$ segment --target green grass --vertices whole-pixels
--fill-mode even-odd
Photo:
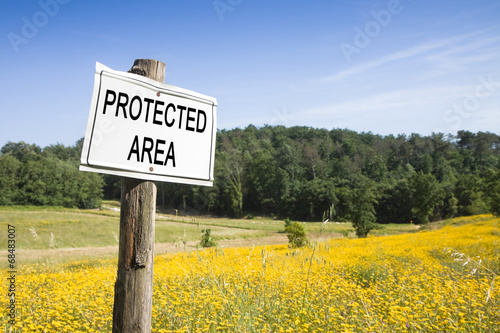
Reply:
[[[160,243],[171,243],[187,241],[201,240],[202,230],[208,228],[212,229],[212,234],[215,240],[231,239],[252,238],[265,236],[269,234],[268,232],[264,231],[233,228],[228,228],[216,226],[209,224],[199,224],[185,223],[157,220],[155,226],[155,242]]]
[[[119,234],[119,219],[116,217],[90,214],[86,211],[77,212],[67,211],[36,210],[30,211],[0,210],[0,225],[3,230],[7,229],[7,224],[14,225],[16,230],[16,248],[20,250],[23,249],[42,249],[57,248],[109,246],[118,244],[113,236]],[[6,242],[7,234],[4,232],[0,234],[0,242]]]
[[[305,226],[309,239],[313,240],[321,235],[323,237],[329,237],[333,238],[338,237],[345,237],[356,238],[355,231],[350,222],[328,222],[323,226],[323,222],[307,222],[302,224]],[[418,230],[417,226],[410,224],[382,224],[379,229],[373,230],[369,233],[369,237],[378,236],[393,235],[414,232]],[[281,220],[282,225],[284,224]]]
[[[325,224],[321,222],[307,222],[303,224],[305,227],[308,234],[313,235],[320,235],[318,234],[327,235],[334,236],[337,234],[341,235],[345,232],[348,232],[349,234],[354,233],[355,229],[353,228],[351,223],[347,222],[329,222]]]
[[[17,265],[38,264],[48,266],[75,260],[100,259],[116,260],[119,234],[119,201],[105,201],[101,209],[91,210],[68,209],[61,207],[19,206],[0,206],[0,245],[0,249],[7,249],[7,225],[15,225],[16,237]],[[201,240],[202,230],[208,228],[212,229],[212,235],[217,242],[232,239],[254,239],[267,236],[284,235],[284,221],[259,216],[252,219],[242,219],[176,216],[158,213],[155,225],[155,244],[169,244],[154,254],[159,254],[163,251],[171,251],[172,247],[182,250],[191,251]],[[326,224],[319,222],[301,222],[306,229],[308,238],[312,243],[330,238],[357,238],[350,222],[330,222]],[[491,216],[474,216],[441,221],[422,226],[417,226],[410,224],[392,224],[382,225],[380,229],[371,231],[369,237],[415,232],[420,230],[437,229],[447,225],[459,225],[486,220]],[[0,261],[0,268],[7,268],[8,261]]]
[[[104,200],[102,204],[102,206],[104,206],[114,208],[120,208],[120,202],[115,200]]]
[[[161,214],[156,220],[159,221],[173,221],[186,224],[197,225],[201,225],[213,227],[220,227],[263,231],[272,232],[278,232],[283,230],[284,226],[283,221],[266,218],[258,218],[249,220],[247,219],[215,218],[209,217],[185,217],[169,216]]]
[[[119,233],[119,213],[111,211],[98,211],[63,209],[44,209],[37,207],[30,210],[25,207],[18,209],[11,207],[7,209],[0,209],[0,228],[7,231],[7,224],[14,225],[16,229],[16,250],[38,250],[56,248],[100,247],[118,245],[117,241]],[[212,229],[215,240],[262,237],[269,234],[269,230],[254,228],[239,228],[235,226],[225,227],[230,223],[217,223],[213,220],[202,220],[195,222],[176,222],[165,219],[157,218],[155,225],[155,243],[172,243],[186,241],[195,241],[201,239],[201,230],[208,227]],[[7,232],[1,232],[0,237],[0,244],[6,244],[7,238]]]
[[[105,201],[102,210],[88,210],[68,209],[61,207],[7,206],[0,207],[0,227],[6,230],[8,224],[16,226],[16,249],[21,250],[37,250],[67,248],[116,246],[119,233],[119,212],[115,210],[120,206],[118,201]],[[199,241],[201,237],[201,230],[208,228],[212,229],[212,235],[216,240],[253,238],[273,235],[284,232],[284,221],[275,219],[258,217],[251,219],[241,219],[198,217],[185,217],[160,214],[156,219],[155,243],[181,243],[185,241]],[[309,222],[304,223],[309,239],[313,241],[320,236],[336,238],[345,237],[355,237],[351,223],[346,222],[342,223],[331,222],[325,225],[320,222]],[[381,229],[372,231],[371,236],[387,235],[414,232],[417,227],[409,224],[384,224]],[[6,244],[7,232],[0,232],[0,244]]]

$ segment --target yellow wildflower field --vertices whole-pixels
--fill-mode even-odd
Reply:
[[[229,249],[213,249],[159,256],[155,258],[152,324],[153,332],[456,332],[500,332],[499,272],[500,266],[500,219],[492,217],[455,227],[451,225],[439,230],[364,239],[337,239],[299,249],[290,249],[285,246],[275,246]],[[50,267],[39,265],[24,267],[16,275],[16,320],[14,325],[8,324],[7,307],[1,306],[5,332],[111,332],[114,282],[116,275],[116,261],[82,261]],[[1,273],[3,282],[9,277],[5,271]],[[7,305],[7,293],[3,291],[2,298]]]

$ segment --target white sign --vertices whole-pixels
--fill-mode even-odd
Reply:
[[[112,70],[97,62],[94,87],[87,128],[82,150],[80,170],[103,173],[148,180],[182,183],[196,185],[212,186],[214,177],[214,160],[216,133],[216,114],[217,102],[215,98],[159,82],[139,75]]]

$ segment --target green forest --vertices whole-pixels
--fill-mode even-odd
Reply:
[[[359,133],[345,129],[328,130],[305,127],[264,126],[260,128],[250,125],[244,129],[218,130],[215,164],[215,179],[213,187],[192,186],[172,183],[158,183],[157,207],[164,209],[179,209],[181,213],[239,217],[266,216],[299,221],[363,221],[367,226],[371,223],[421,223],[459,216],[500,212],[500,136],[489,132],[458,131],[456,135],[439,133],[424,137],[418,134],[381,136],[370,132]],[[78,171],[82,139],[73,146],[51,145],[43,148],[33,144],[9,142],[0,149],[0,205],[49,205],[84,208],[99,208],[103,199],[119,199],[121,182],[119,177]]]

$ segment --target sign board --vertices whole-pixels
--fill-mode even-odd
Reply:
[[[155,181],[173,182],[196,185],[212,186],[214,177],[214,162],[216,131],[216,114],[217,102],[215,98],[159,82],[139,75],[112,70],[97,62],[93,94],[81,157],[80,170]]]

